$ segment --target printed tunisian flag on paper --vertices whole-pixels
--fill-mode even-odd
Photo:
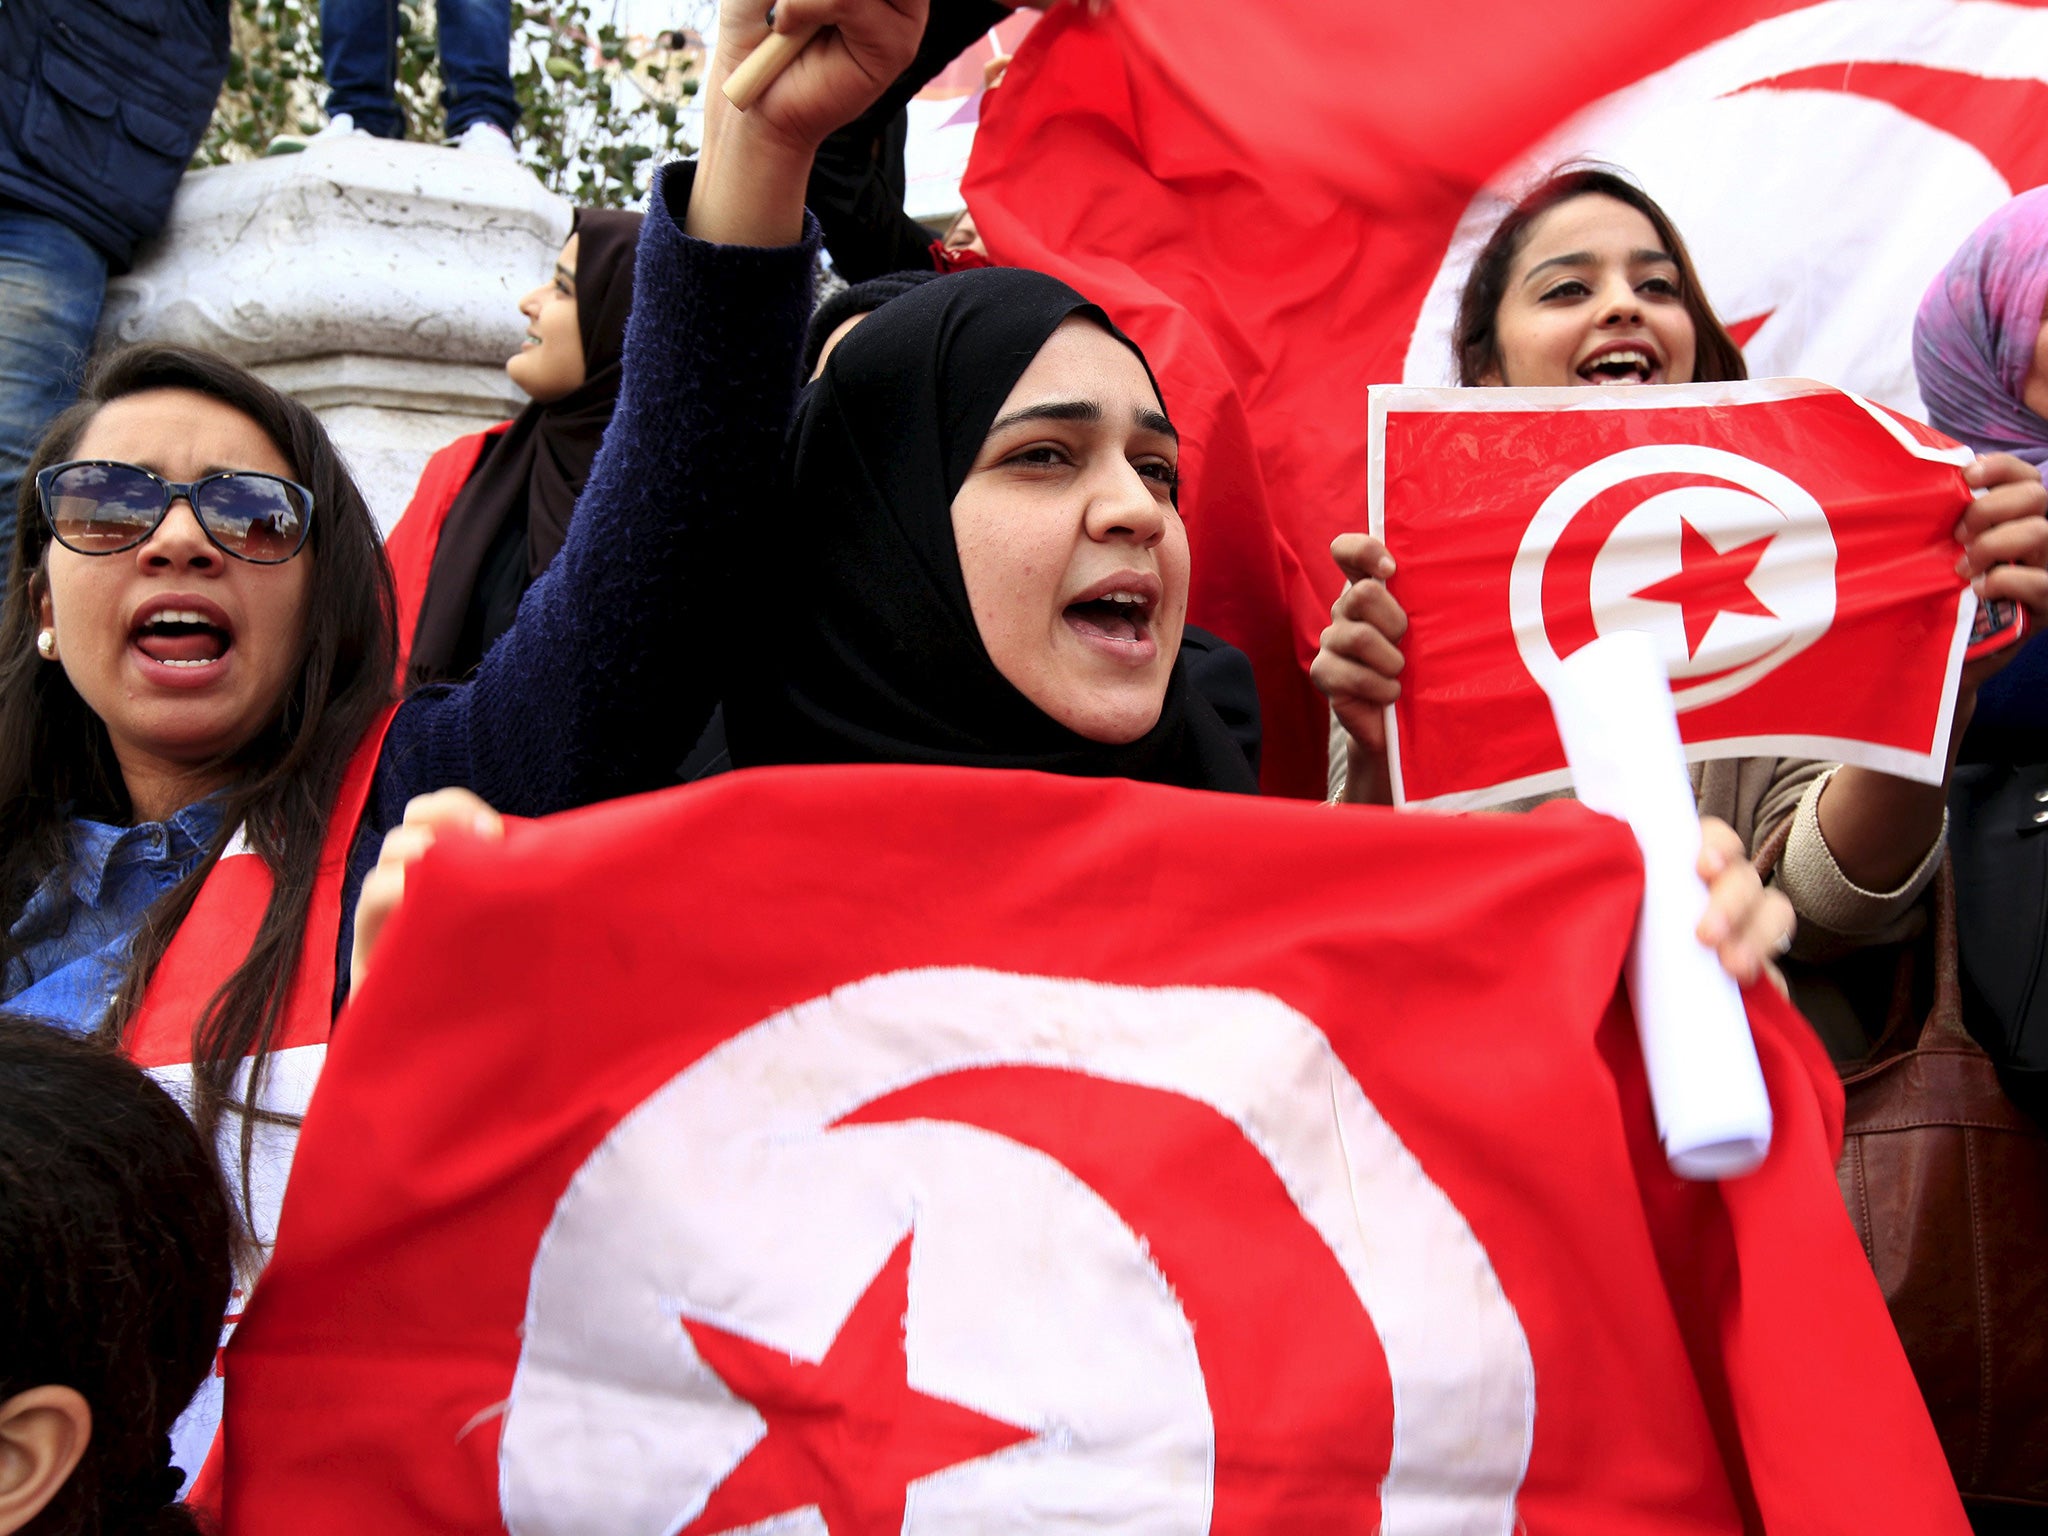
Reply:
[[[1973,456],[1931,429],[1840,391],[1799,379],[1628,390],[1374,388],[1370,399],[1371,525],[1398,566],[1388,588],[1410,616],[1399,697],[1389,711],[1389,754],[1396,801],[1452,809],[1501,803],[1571,782],[1545,693],[1563,659],[1601,634],[1628,629],[1651,634],[1665,660],[1689,760],[1753,756],[1837,759],[1938,784],[1976,599],[1955,569],[1954,529],[1970,499],[1960,470]]]
[[[1804,1024],[1767,988],[1750,999],[1778,1129],[1764,1168],[1730,1185],[1681,1184],[1664,1167],[1618,978],[1641,892],[1628,830],[1573,805],[1514,820],[1394,817],[1101,781],[941,769],[770,769],[511,829],[504,844],[443,843],[421,863],[360,996],[342,1017],[285,1202],[282,1242],[230,1350],[227,1514],[231,1531],[656,1535],[786,1527],[844,1536],[945,1531],[1554,1533],[1559,1536],[1964,1532],[1948,1471],[1834,1184],[1841,1097]]]

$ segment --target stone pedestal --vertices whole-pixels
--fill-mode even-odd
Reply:
[[[186,177],[165,230],[131,273],[110,283],[99,344],[165,340],[217,350],[249,366],[317,411],[342,449],[381,524],[388,528],[405,508],[426,459],[444,443],[514,414],[527,401],[502,371],[525,332],[518,299],[547,278],[569,228],[571,208],[518,165],[473,153],[360,137],[318,143],[301,154],[200,171]]]

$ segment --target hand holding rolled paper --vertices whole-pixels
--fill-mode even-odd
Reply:
[[[746,112],[814,37],[818,29],[811,28],[798,32],[772,32],[729,76],[722,88],[727,98],[739,111]]]
[[[733,63],[721,87],[726,102],[750,118],[765,118],[775,134],[793,146],[813,147],[870,106],[913,62],[925,25],[929,0],[778,0],[771,11],[758,0],[726,0],[721,20],[719,54]]]
[[[1709,896],[1698,871],[1700,830],[1665,672],[1649,636],[1619,631],[1596,640],[1567,659],[1550,698],[1578,797],[1586,806],[1629,822],[1644,856],[1646,890],[1626,973],[1659,1135],[1672,1170],[1686,1179],[1717,1179],[1745,1174],[1760,1164],[1770,1147],[1772,1116],[1755,1047],[1736,982],[1694,931]]]
[[[797,242],[803,233],[805,191],[818,147],[831,133],[862,115],[912,63],[923,32],[928,0],[780,0],[768,29],[762,0],[724,0],[711,91],[707,95],[702,144],[683,227],[694,238],[727,245],[780,246]]]

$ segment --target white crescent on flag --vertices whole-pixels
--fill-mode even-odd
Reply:
[[[1730,696],[1790,659],[1824,635],[1835,614],[1835,548],[1825,513],[1811,494],[1788,476],[1732,452],[1695,445],[1673,444],[1624,449],[1570,475],[1543,501],[1522,537],[1509,582],[1509,601],[1517,644],[1529,672],[1549,692],[1563,667],[1544,614],[1543,589],[1547,560],[1571,519],[1601,492],[1645,478],[1684,474],[1714,481],[1650,495],[1620,519],[1592,563],[1588,595],[1594,627],[1601,634],[1640,629],[1656,642],[1680,712]]]
[[[1521,1325],[1479,1241],[1307,1018],[1267,994],[1216,988],[1137,988],[965,968],[880,974],[789,1010],[731,1038],[631,1112],[575,1175],[540,1246],[500,1453],[503,1512],[514,1536],[661,1536],[756,1527],[811,1532],[1025,1529],[1003,1513],[1030,1510],[1032,1531],[1187,1533],[1238,1529],[1216,1470],[1247,1442],[1307,1449],[1332,1433],[1369,1466],[1368,1419],[1299,1391],[1249,1425],[1230,1377],[1291,1378],[1273,1350],[1324,1363],[1362,1335],[1383,1349],[1395,1428],[1377,1511],[1386,1536],[1512,1533],[1536,1415],[1534,1368]],[[759,1411],[746,1397],[751,1380],[823,1379],[843,1352],[901,1349],[902,1393],[875,1394],[872,1373],[810,1420]],[[1300,1251],[1190,1263],[1188,1231],[1272,1201]],[[1171,1195],[1145,1172],[1168,1150],[1205,1144],[1217,1116],[1234,1131],[1213,1180]],[[817,1465],[786,1442],[809,1436],[821,1460],[854,1439],[877,1447],[872,1462],[819,1481],[821,1512],[791,1505],[792,1468]],[[1289,1262],[1295,1315],[1275,1318],[1238,1276]],[[1118,1127],[1128,1146],[1077,1144],[1083,1125]],[[859,1411],[888,1417],[870,1439],[836,1427]],[[632,1443],[635,1476],[615,1476],[619,1447]],[[882,1452],[922,1438],[899,1464]]]

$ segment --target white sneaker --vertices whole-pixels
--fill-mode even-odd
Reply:
[[[331,117],[328,123],[312,136],[308,143],[328,142],[357,136],[370,137],[368,131],[357,128],[350,112],[341,112]]]
[[[516,161],[517,153],[511,137],[499,126],[484,120],[473,121],[460,135],[448,141],[451,147],[509,161]]]
[[[328,143],[356,136],[369,137],[367,131],[357,129],[350,113],[343,112],[336,115],[317,132],[309,136],[286,134],[276,136],[265,150],[266,157],[301,152],[316,143]]]

